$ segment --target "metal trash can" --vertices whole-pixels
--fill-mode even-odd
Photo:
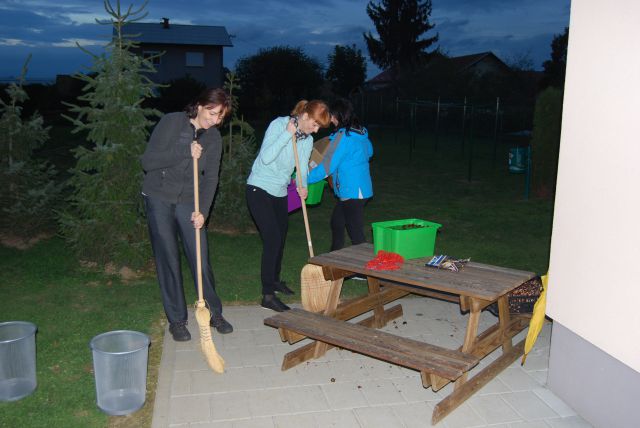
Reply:
[[[0,401],[14,401],[30,395],[36,388],[37,384],[36,377],[36,352],[35,335],[37,328],[33,323],[21,321],[0,322]]]
[[[89,342],[93,355],[93,361],[98,409],[110,415],[125,415],[134,412],[142,407],[145,401],[148,353],[150,341],[148,336],[139,332],[124,330],[106,332],[96,336]]]

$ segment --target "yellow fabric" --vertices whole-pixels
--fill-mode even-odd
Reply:
[[[546,299],[546,295],[548,279],[548,274],[541,277],[541,280],[543,289],[539,297],[534,306],[532,317],[530,321],[529,328],[526,339],[524,349],[524,353],[521,364],[524,365],[527,356],[533,347],[545,321]]]

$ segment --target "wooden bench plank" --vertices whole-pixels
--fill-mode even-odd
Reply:
[[[297,309],[293,309],[263,320],[266,325],[291,330],[323,342],[407,367],[434,374],[450,380],[455,380],[478,363],[479,359],[470,355],[417,341],[377,330],[373,330],[359,325],[340,321],[321,315]]]

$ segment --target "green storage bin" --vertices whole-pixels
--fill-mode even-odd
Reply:
[[[324,188],[328,183],[324,180],[311,184],[308,184],[308,195],[305,201],[307,205],[315,205],[321,203]]]
[[[372,223],[374,246],[375,255],[380,250],[392,252],[402,255],[405,259],[409,259],[433,256],[437,231],[442,225],[440,224],[419,219],[405,219],[401,220],[396,220]],[[418,227],[410,227],[415,224]]]

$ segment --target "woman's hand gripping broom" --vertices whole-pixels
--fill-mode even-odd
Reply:
[[[213,342],[210,325],[211,314],[205,303],[203,296],[202,283],[202,269],[200,229],[195,228],[196,246],[197,277],[198,299],[196,303],[195,316],[199,327],[201,348],[207,362],[211,369],[215,372],[220,373],[224,373],[224,360],[218,353]],[[199,214],[199,181],[198,160],[194,155],[193,162],[194,200],[195,212]]]
[[[301,298],[304,309],[313,312],[320,312],[325,309],[331,285],[331,281],[325,280],[322,267],[311,264],[307,264],[302,268],[301,275]],[[310,258],[314,256],[307,212],[305,199],[301,197],[301,202]],[[295,134],[293,137],[293,149],[296,168],[296,183],[299,188],[302,184]]]

